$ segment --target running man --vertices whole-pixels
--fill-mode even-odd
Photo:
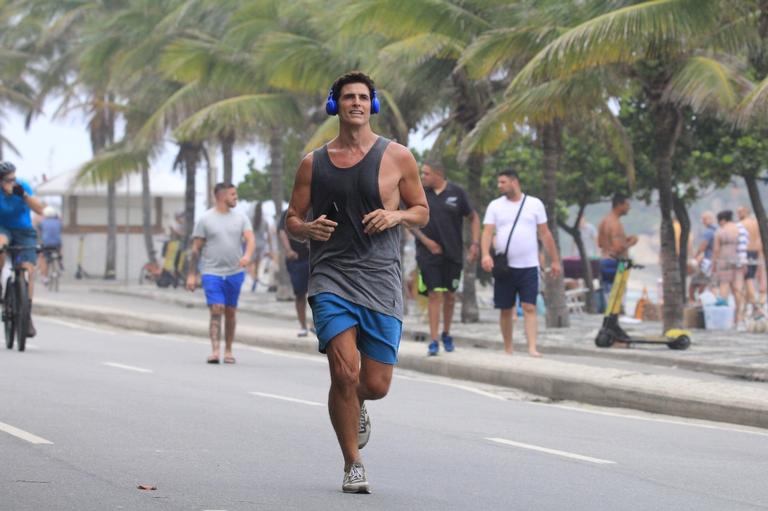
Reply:
[[[463,218],[468,218],[471,223],[471,236],[472,242],[467,258],[471,264],[478,257],[480,232],[480,219],[473,207],[466,192],[459,186],[446,180],[444,167],[440,162],[428,161],[422,165],[422,179],[430,212],[430,222],[422,229],[412,229],[416,242],[416,258],[420,273],[428,294],[428,307],[431,342],[428,348],[428,355],[435,356],[439,351],[439,341],[442,340],[446,352],[451,352],[455,349],[450,332],[455,304],[455,293],[459,284],[463,267],[463,255],[464,247],[462,237]],[[438,337],[441,303],[443,311],[443,330],[439,339]]]
[[[3,190],[0,194],[0,247],[11,245],[29,247],[29,249],[22,251],[19,255],[22,265],[27,271],[29,291],[30,311],[31,315],[34,284],[35,265],[37,258],[37,254],[35,248],[37,244],[37,233],[32,225],[31,210],[42,216],[43,210],[43,204],[35,197],[32,188],[27,182],[16,177],[16,168],[12,163],[5,161],[0,163],[0,186]],[[30,317],[27,336],[31,338],[36,335],[36,330]],[[5,253],[0,253],[0,270],[5,265]]]
[[[327,99],[326,112],[339,117],[339,134],[331,142],[305,156],[298,168],[286,222],[288,233],[298,240],[310,239],[310,274],[309,297],[319,341],[319,351],[327,355],[330,370],[329,413],[344,459],[344,475],[342,490],[346,493],[370,493],[370,487],[359,451],[368,441],[371,425],[363,401],[383,398],[389,390],[402,330],[403,296],[400,254],[400,226],[421,227],[427,224],[429,212],[416,161],[408,148],[376,135],[370,127],[370,115],[378,112],[379,106],[373,81],[364,73],[352,72],[341,76],[334,83]],[[311,209],[315,219],[307,218]]]
[[[524,324],[529,356],[542,357],[537,348],[538,320],[536,306],[539,289],[539,240],[550,257],[552,276],[558,276],[561,271],[561,263],[554,239],[548,227],[546,209],[541,199],[523,194],[518,175],[513,169],[500,171],[497,180],[497,186],[502,195],[489,203],[484,217],[481,244],[483,269],[488,272],[493,271],[494,261],[490,253],[490,248],[493,241],[496,255],[507,253],[507,264],[510,270],[505,277],[494,277],[494,307],[500,310],[500,327],[506,353],[511,355],[513,351],[512,337],[513,333],[513,312],[518,298],[523,310]]]
[[[245,270],[250,262],[255,246],[254,236],[249,219],[242,213],[233,211],[238,199],[236,188],[230,183],[217,183],[214,189],[215,206],[204,213],[194,228],[188,275],[186,286],[189,291],[194,291],[197,285],[198,262],[202,260],[202,283],[210,313],[210,337],[212,344],[212,354],[206,359],[209,364],[218,364],[220,360],[220,348],[222,315],[225,319],[225,349],[223,361],[227,364],[234,364],[236,360],[231,351],[235,333],[236,313],[240,292],[245,276]],[[246,241],[245,254],[242,249],[242,240]]]

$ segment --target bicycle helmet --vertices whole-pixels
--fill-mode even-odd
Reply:
[[[3,176],[7,174],[12,173],[16,171],[16,169],[15,165],[10,162],[6,161],[2,161],[1,163],[0,161],[0,176]]]
[[[57,213],[56,209],[52,206],[46,206],[43,210],[43,216],[46,218],[53,218],[57,217]]]

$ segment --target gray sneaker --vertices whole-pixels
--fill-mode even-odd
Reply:
[[[353,462],[345,473],[342,489],[344,493],[362,493],[367,494],[371,493],[370,486],[367,479],[365,468],[361,462]]]
[[[367,444],[369,440],[371,431],[371,422],[364,403],[363,403],[360,408],[358,439],[358,448],[360,449],[364,448]]]

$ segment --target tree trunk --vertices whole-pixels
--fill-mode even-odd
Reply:
[[[753,211],[757,220],[759,231],[760,233],[765,266],[766,275],[768,275],[768,219],[766,215],[766,211],[761,197],[757,181],[754,175],[745,175],[744,178],[750,198]]]
[[[114,141],[114,116],[107,105],[111,104],[113,98],[105,93],[94,93],[94,103],[101,103],[94,114],[89,123],[89,132],[93,156],[99,154]],[[116,178],[109,178],[107,185],[106,207],[107,211],[107,233],[104,278],[109,280],[116,279],[116,242],[117,230],[116,207]]]
[[[543,200],[547,211],[548,225],[559,253],[559,242],[556,198],[557,200],[557,176],[562,150],[562,125],[559,119],[550,124],[538,129],[541,136],[543,155]],[[549,273],[544,273],[545,287],[544,291],[546,306],[546,327],[568,327],[570,323],[564,290],[564,278],[562,273],[555,278]],[[549,254],[545,254],[548,266],[551,262]]]
[[[199,143],[183,142],[181,148],[185,171],[186,182],[185,187],[185,231],[184,238],[185,246],[188,246],[194,229],[196,196],[196,176],[201,147]]]
[[[116,180],[110,179],[107,184],[107,233],[106,256],[104,279],[113,281],[116,277],[116,250],[117,227],[116,208]]]
[[[157,263],[157,256],[154,244],[152,228],[152,212],[154,208],[152,208],[149,170],[147,166],[142,165],[141,170],[142,196],[142,228],[145,246],[147,253],[148,262],[155,264]]]
[[[476,291],[477,261],[469,262],[464,258],[462,301],[460,318],[462,323],[475,323],[479,321],[479,310]],[[467,161],[468,173],[467,192],[475,208],[480,203],[480,199],[482,188],[482,180],[484,157],[478,154],[472,154]],[[469,232],[471,237],[471,225],[467,225],[465,232]],[[478,246],[478,259],[480,256]],[[471,242],[471,238],[467,238]]]
[[[235,135],[231,132],[221,133],[220,139],[222,155],[223,171],[223,176],[222,181],[226,183],[233,183],[233,151],[235,140]]]
[[[680,225],[680,231],[678,261],[680,274],[682,297],[687,296],[687,291],[688,259],[688,241],[691,230],[691,223],[689,214],[686,206],[683,200],[675,193],[673,195],[673,206],[676,217]]]
[[[581,204],[575,221],[573,226],[570,226],[562,220],[558,219],[558,223],[561,228],[572,237],[576,245],[579,254],[581,267],[585,286],[587,289],[586,306],[588,313],[598,313],[598,307],[597,297],[594,286],[594,276],[592,272],[592,266],[586,250],[580,230],[578,227],[583,217],[584,210],[587,205]]]
[[[672,159],[682,126],[682,116],[675,106],[661,102],[661,92],[665,87],[656,85],[648,95],[653,129],[653,161],[655,165],[661,217],[661,259],[663,286],[663,331],[682,326],[682,322],[684,298],[685,294],[681,292],[680,271],[675,248],[675,239],[672,216],[673,204]]]
[[[272,128],[269,144],[270,160],[269,166],[270,174],[270,186],[272,199],[275,205],[276,223],[280,220],[283,210],[283,175],[284,153],[283,136],[280,128]],[[285,257],[284,248],[278,239],[276,244],[278,252],[278,270],[276,274],[276,281],[277,287],[276,298],[279,300],[291,300],[293,296],[290,280],[285,264]]]

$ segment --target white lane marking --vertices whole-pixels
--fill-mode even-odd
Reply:
[[[582,461],[585,461],[598,464],[616,464],[616,462],[577,454],[528,444],[522,443],[500,438],[486,438],[486,440],[501,444],[545,453]]]
[[[313,355],[280,351],[267,348],[255,347],[256,346],[243,345],[242,348],[261,353],[286,358],[290,358],[303,360],[323,364],[327,364],[327,358],[316,355]]]
[[[747,429],[747,427],[729,426],[725,426],[695,422],[691,422],[684,420],[666,419],[647,416],[643,416],[621,413],[581,408],[576,406],[562,405],[557,404],[529,402],[529,404],[540,406],[553,407],[565,410],[618,418],[661,423],[715,430],[731,432],[735,432],[768,437],[768,433],[754,429]],[[695,421],[695,419],[690,419],[690,421]]]
[[[144,373],[152,373],[153,371],[149,369],[141,368],[139,367],[126,365],[113,362],[102,362],[102,365],[132,371]]]
[[[325,403],[310,401],[289,397],[276,395],[267,393],[255,392],[250,392],[251,395],[274,399],[281,400],[303,404],[314,406],[325,406]]]
[[[67,321],[55,318],[47,317],[41,317],[40,319],[45,321],[75,329],[79,329],[92,332],[94,333],[110,335],[115,335],[115,332],[108,330],[95,327],[89,326],[79,323]]]
[[[490,398],[503,401],[507,401],[507,398],[473,387],[466,385],[452,383],[434,380],[427,378],[420,378],[401,375],[393,375],[397,378],[413,381],[423,382],[455,388],[480,395]]]
[[[52,442],[40,437],[10,425],[2,422],[0,422],[0,431],[2,431],[33,444],[45,444],[52,445]]]

